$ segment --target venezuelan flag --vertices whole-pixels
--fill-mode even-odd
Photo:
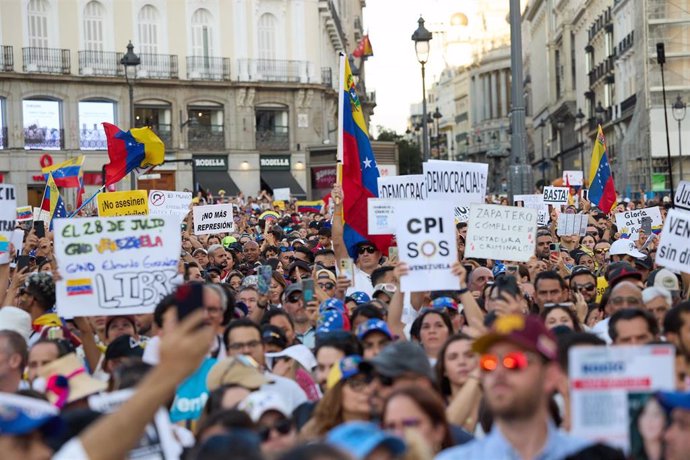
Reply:
[[[296,206],[297,212],[302,213],[321,213],[323,208],[324,202],[320,200],[314,201],[297,201]]]
[[[607,155],[606,141],[601,127],[599,124],[597,136],[593,147],[589,177],[590,181],[589,200],[605,213],[609,213],[615,205],[617,197],[613,177]]]
[[[144,168],[163,164],[165,147],[162,141],[149,127],[139,128],[133,128],[126,132],[111,124],[104,122],[103,124],[107,139],[109,163],[105,165],[106,179],[106,186],[116,183],[136,168]]]
[[[93,294],[91,279],[85,278],[80,279],[71,279],[66,281],[66,290],[67,296],[88,295]]]
[[[48,174],[52,173],[53,179],[57,185],[57,186],[67,188],[81,188],[83,180],[83,171],[84,155],[79,156],[68,160],[59,164],[42,168],[42,172],[45,180],[48,180]]]
[[[344,76],[341,81],[342,103],[340,109],[342,113],[342,185],[344,196],[343,209],[344,231],[344,241],[350,255],[355,260],[357,256],[357,244],[367,241],[373,243],[382,253],[386,254],[392,239],[390,235],[368,235],[368,219],[367,204],[368,198],[378,196],[377,180],[379,173],[372,149],[369,141],[369,137],[360,101],[357,96],[355,89],[355,83],[347,60],[342,56],[340,65],[344,67]]]
[[[48,181],[47,181],[41,206],[41,209],[47,211],[49,214],[49,227],[52,231],[53,221],[54,218],[62,218],[67,217],[67,214],[64,202],[60,195],[58,187],[53,179],[52,174],[48,172]]]

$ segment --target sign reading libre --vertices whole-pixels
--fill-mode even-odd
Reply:
[[[233,231],[233,204],[216,204],[218,205],[197,206],[193,206],[194,235],[199,235]]]
[[[69,318],[76,316],[137,314],[152,313],[159,300],[173,290],[172,280],[176,276],[181,238],[178,219],[172,216],[149,217],[144,215],[112,218],[55,219],[54,224],[56,257],[62,279],[56,282],[56,305],[60,315]]]
[[[147,215],[149,211],[148,204],[148,192],[145,190],[135,190],[131,191],[126,191],[102,193],[97,196],[98,208],[98,215],[101,217],[113,217],[131,215]]]

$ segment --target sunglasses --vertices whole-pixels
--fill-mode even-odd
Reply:
[[[592,283],[589,283],[580,285],[574,283],[573,287],[575,290],[580,291],[584,290],[587,291],[592,291],[595,289],[595,285]]]
[[[594,252],[598,254],[608,253],[610,249],[611,248],[599,248],[594,250]]]
[[[375,247],[371,246],[363,246],[358,249],[358,254],[361,255],[365,253],[372,254],[374,254],[377,250]]]
[[[329,283],[317,283],[318,286],[322,289],[326,290],[330,290],[335,288],[335,284],[331,282],[327,282]]]
[[[275,431],[282,436],[286,435],[290,433],[293,427],[292,421],[289,419],[285,419],[277,422],[271,426],[259,426],[257,432],[262,442],[266,442],[270,437],[271,431]]]
[[[529,362],[526,352],[514,351],[501,356],[494,354],[485,354],[481,356],[479,364],[482,371],[486,373],[490,373],[494,371],[498,368],[499,362],[502,364],[505,369],[512,371],[519,371],[524,369],[528,366]]]

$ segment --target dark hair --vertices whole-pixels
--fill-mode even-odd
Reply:
[[[679,304],[667,311],[663,323],[664,332],[667,333],[669,332],[679,334],[684,322],[681,314],[690,314],[690,299]]]
[[[337,349],[343,352],[345,356],[356,355],[362,355],[362,349],[361,345],[354,334],[352,332],[344,331],[334,331],[320,334],[317,334],[314,355],[316,356],[321,348],[325,347],[329,347]]]
[[[168,309],[176,307],[176,299],[174,294],[168,294],[162,298],[156,306],[154,310],[153,317],[154,322],[159,329],[163,327],[163,317]]]
[[[331,228],[325,227],[321,227],[318,232],[319,237],[320,236],[324,236],[329,238],[333,235],[332,234]]]
[[[608,328],[609,335],[614,343],[618,337],[618,333],[616,327],[617,323],[622,320],[632,320],[638,318],[645,320],[647,324],[648,330],[655,338],[658,334],[658,324],[652,313],[645,309],[633,308],[625,308],[614,313],[610,318]]]
[[[410,331],[410,335],[416,342],[421,342],[420,335],[422,324],[425,318],[430,314],[436,314],[440,316],[442,320],[448,331],[449,335],[453,333],[453,328],[452,323],[448,314],[441,310],[428,309],[424,311],[416,318],[412,324]]]
[[[308,263],[311,264],[314,262],[314,255],[308,248],[299,246],[301,247],[295,247],[294,250],[295,253],[301,253],[306,255]]]
[[[255,322],[248,318],[239,318],[241,319],[236,319],[230,322],[223,332],[223,341],[226,349],[229,349],[229,338],[231,331],[237,328],[251,328],[256,330],[260,341],[262,335],[261,328]]]
[[[382,266],[373,270],[370,276],[372,286],[376,286],[381,278],[385,276],[385,274],[389,272],[394,270],[394,266]]]
[[[133,360],[127,360],[115,368],[111,373],[111,379],[112,391],[130,388],[137,386],[140,382],[153,367],[153,366],[138,359]]]
[[[18,354],[20,357],[20,364],[18,369],[21,374],[26,366],[28,359],[28,352],[27,343],[23,336],[17,332],[12,330],[0,330],[0,338],[5,337],[7,344],[4,348],[7,350],[8,355]]]
[[[335,252],[331,249],[320,249],[314,254],[315,258],[317,256],[331,256],[329,255],[335,256]]]
[[[201,272],[201,268],[197,262],[189,262],[184,264],[184,269],[185,267],[184,273],[184,277],[183,277],[185,281],[189,281],[189,277],[190,273],[189,272],[191,268],[196,268],[200,270]]]
[[[49,339],[44,337],[41,338],[30,347],[29,351],[34,347],[39,344],[45,343],[54,344],[57,350],[58,354],[58,359],[70,353],[76,352],[74,346],[69,340],[63,339]]]
[[[445,362],[445,355],[449,346],[453,343],[463,340],[473,341],[472,337],[464,333],[456,333],[448,338],[441,348],[434,368],[436,379],[441,391],[441,395],[445,398],[449,398],[451,395],[451,383],[446,375]]]
[[[538,284],[540,280],[558,280],[560,287],[564,290],[568,288],[568,287],[564,279],[556,271],[549,270],[538,273],[535,278],[534,283],[535,290],[538,290]]]
[[[573,324],[573,332],[583,332],[582,326],[577,316],[571,307],[566,305],[557,305],[548,308],[544,308],[540,315],[544,323],[549,313],[555,310],[559,310],[564,311],[568,315],[571,320]]]
[[[368,302],[354,308],[350,316],[350,324],[354,324],[355,320],[360,316],[362,316],[368,319],[385,319],[385,314],[383,310],[379,307],[375,305],[370,302]]]
[[[203,436],[204,432],[213,426],[218,425],[228,430],[239,429],[254,430],[255,425],[248,414],[243,411],[235,409],[228,409],[224,410],[215,410],[210,412],[204,419],[200,421],[195,434],[197,441]],[[218,393],[222,396],[227,389],[232,387],[226,386],[222,386],[211,393]]]
[[[261,251],[261,256],[265,259],[267,258],[267,254],[269,251],[275,253],[275,254],[279,254],[280,252],[279,248],[276,246],[270,245],[266,247]]]
[[[582,345],[605,346],[606,342],[595,335],[591,333],[581,332],[573,332],[569,334],[563,335],[557,337],[558,347],[558,362],[562,369],[566,374],[568,373],[569,359],[569,350],[573,347]]]

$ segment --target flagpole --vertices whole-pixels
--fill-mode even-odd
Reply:
[[[95,193],[84,202],[83,202],[81,206],[68,216],[68,218],[71,218],[78,214],[81,209],[82,209],[94,199],[97,195],[105,190],[106,185],[103,185],[102,187],[98,189]]]
[[[339,76],[338,80],[339,84],[338,89],[338,106],[337,113],[338,113],[337,128],[337,184],[342,184],[343,150],[343,124],[344,116],[343,112],[344,98],[344,89],[346,88],[345,75],[345,61],[346,57],[344,52],[339,52]]]

